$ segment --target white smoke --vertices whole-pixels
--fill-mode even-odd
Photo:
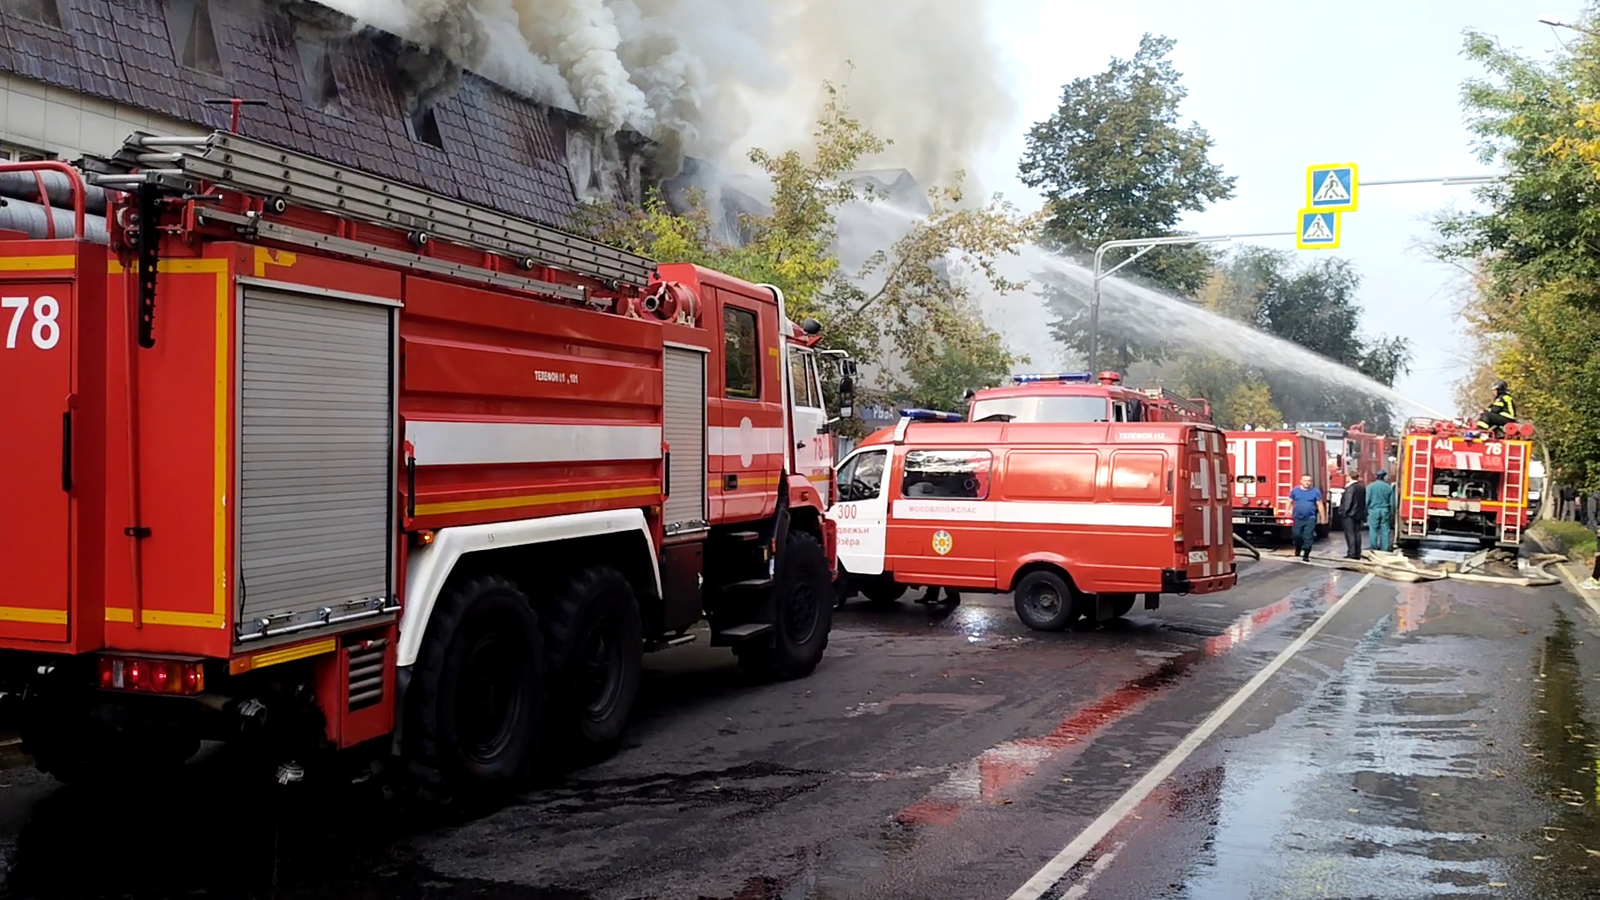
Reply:
[[[822,79],[848,84],[851,111],[879,134],[897,143],[878,163],[909,167],[920,180],[933,181],[970,166],[1000,130],[1010,126],[1015,108],[1007,90],[1006,56],[993,39],[987,18],[990,5],[1003,0],[625,0],[321,0],[363,22],[439,50],[455,62],[542,103],[576,111],[607,131],[636,130],[674,151],[717,162],[733,162],[749,143],[781,149],[808,141]]]

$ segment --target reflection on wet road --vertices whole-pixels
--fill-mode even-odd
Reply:
[[[0,845],[7,897],[525,898],[532,900],[635,898],[1008,898],[1172,752],[1177,763],[1046,896],[1114,900],[1364,897],[1600,897],[1600,806],[1592,700],[1600,681],[1600,617],[1563,588],[1517,589],[1450,582],[1367,585],[1190,753],[1184,740],[1358,583],[1355,574],[1272,560],[1247,568],[1232,593],[1165,600],[1162,609],[1063,634],[1034,634],[1018,624],[1007,597],[968,596],[958,609],[847,607],[838,614],[827,660],[812,679],[776,685],[748,681],[726,652],[697,646],[652,656],[638,720],[617,757],[573,772],[552,772],[541,787],[491,808],[421,809],[383,797],[375,787],[248,785],[226,754],[190,766],[178,780],[102,789],[60,788],[13,756],[0,776]]]

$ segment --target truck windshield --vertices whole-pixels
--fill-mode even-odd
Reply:
[[[1022,423],[1086,423],[1110,421],[1110,405],[1106,397],[1082,396],[1019,396],[985,399],[974,402],[970,419],[974,421],[1012,421]]]

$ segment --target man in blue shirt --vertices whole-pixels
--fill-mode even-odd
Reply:
[[[1325,499],[1321,490],[1312,486],[1312,475],[1306,474],[1301,477],[1299,486],[1290,492],[1293,519],[1292,534],[1293,545],[1297,556],[1308,561],[1314,543],[1319,522],[1326,514],[1324,505]]]

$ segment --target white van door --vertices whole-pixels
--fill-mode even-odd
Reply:
[[[840,564],[850,574],[864,576],[882,574],[885,570],[885,554],[888,504],[884,486],[888,447],[873,447],[858,451],[849,457],[839,466],[837,474],[839,498],[826,514],[837,524],[837,552]]]

